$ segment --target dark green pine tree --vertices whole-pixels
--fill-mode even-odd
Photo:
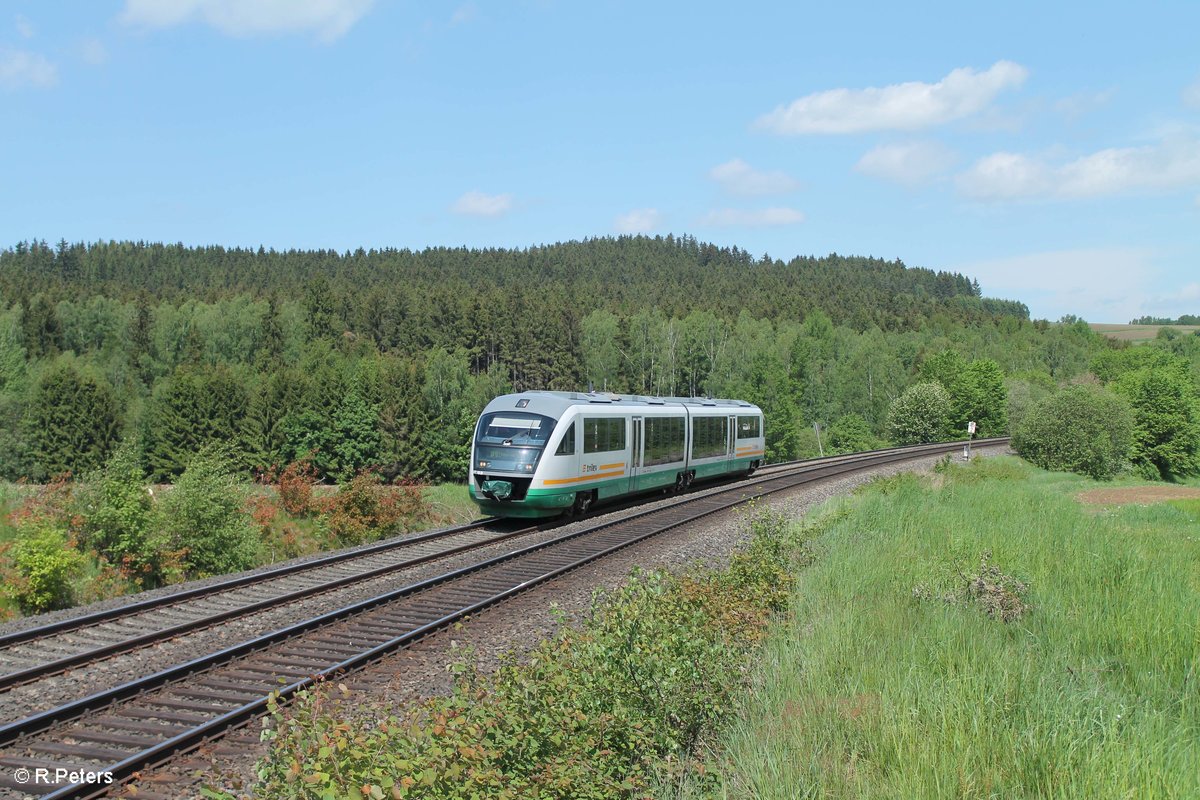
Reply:
[[[61,325],[54,307],[46,296],[40,293],[34,297],[25,311],[22,323],[25,344],[31,359],[57,355],[62,349],[62,332]]]
[[[380,451],[380,471],[389,482],[399,477],[424,478],[428,475],[430,460],[428,426],[422,390],[424,378],[423,370],[417,362],[404,358],[385,358],[381,368],[382,395],[379,409]]]
[[[268,299],[268,309],[262,320],[261,343],[257,356],[260,367],[271,368],[278,366],[282,360],[284,347],[284,335],[279,316],[278,302],[276,297],[273,293]]]
[[[148,386],[153,380],[152,332],[153,316],[148,295],[142,293],[136,299],[134,314],[129,330],[129,361],[143,383]]]
[[[306,284],[305,303],[309,328],[309,338],[315,340],[336,340],[343,327],[336,313],[333,294],[329,281],[323,274],[318,274]]]
[[[250,450],[257,458],[259,467],[285,466],[293,454],[287,449],[288,440],[284,424],[290,415],[300,413],[305,407],[305,396],[308,390],[308,379],[302,370],[292,367],[269,373],[260,383],[253,396],[249,411],[247,428],[250,438]]]
[[[206,445],[215,444],[227,447],[242,467],[248,468],[255,460],[248,430],[249,397],[241,382],[226,368],[181,367],[155,393],[149,410],[151,436],[146,459],[153,476],[160,480],[170,479],[181,474],[192,457]]]
[[[69,363],[50,368],[36,383],[24,422],[32,466],[31,477],[38,481],[67,471],[79,475],[95,469],[105,462],[119,438],[122,420],[114,393],[107,383],[86,373],[82,373]]]

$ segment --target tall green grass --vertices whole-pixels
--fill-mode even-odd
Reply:
[[[1200,527],[1191,504],[1084,511],[1072,494],[1095,485],[1083,479],[1036,472],[1014,460],[990,460],[923,480],[907,475],[876,486],[830,512],[825,529],[815,541],[818,560],[800,574],[791,612],[769,641],[752,692],[722,745],[729,767],[722,793],[730,798],[1200,798]],[[991,617],[964,589],[989,551],[992,565],[1023,585],[1024,615],[1007,623]]]
[[[431,506],[439,525],[450,525],[466,523],[482,517],[479,506],[471,500],[466,484],[456,483],[430,484],[424,491],[424,497]]]

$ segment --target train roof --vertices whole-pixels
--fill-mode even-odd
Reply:
[[[719,399],[695,397],[655,397],[639,395],[623,395],[605,392],[567,392],[538,390],[504,395],[493,399],[484,410],[485,413],[505,410],[520,409],[557,418],[569,408],[582,405],[594,405],[600,408],[609,407],[660,407],[670,405],[682,405],[697,409],[710,408],[759,411],[758,407],[749,402],[732,399]]]

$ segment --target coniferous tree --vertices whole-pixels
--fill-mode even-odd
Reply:
[[[94,469],[103,464],[118,440],[122,421],[117,402],[111,387],[101,379],[79,370],[68,361],[52,367],[36,381],[24,421],[25,439],[28,444],[32,476],[40,480],[66,471],[77,475]]]
[[[152,434],[147,455],[147,462],[153,476],[158,479],[169,479],[182,473],[192,455],[209,445],[219,445],[230,450],[239,465],[246,469],[255,460],[246,440],[252,436],[248,429],[249,397],[241,382],[226,368],[185,367],[178,369],[153,397],[149,414]]]

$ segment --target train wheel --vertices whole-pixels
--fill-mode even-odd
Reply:
[[[593,493],[589,491],[587,492],[581,492],[576,494],[575,501],[571,509],[572,516],[580,516],[586,514],[591,505],[593,498]]]

